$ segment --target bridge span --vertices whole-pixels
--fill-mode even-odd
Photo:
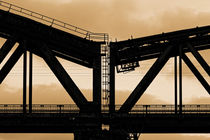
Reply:
[[[210,68],[208,62],[200,55],[199,51],[204,50],[209,52],[210,46],[210,26],[205,26],[165,33],[139,38],[133,38],[121,41],[111,42],[107,33],[95,33],[55,19],[0,0],[0,37],[7,40],[0,49],[0,65],[17,42],[18,46],[0,70],[0,85],[23,54],[23,95],[22,104],[0,104],[0,132],[5,133],[74,133],[74,140],[104,140],[108,139],[113,140],[117,139],[124,140],[137,140],[140,133],[210,133],[210,104],[190,105],[184,105],[182,102],[182,62],[184,62],[194,75],[209,95],[210,93],[210,88],[208,80],[203,75],[195,66],[186,53],[190,53],[199,63],[208,76],[210,76]],[[64,104],[55,105],[47,104],[33,104],[32,92],[33,82],[33,54],[43,59],[44,61],[54,74],[76,105]],[[155,78],[167,63],[169,59],[174,59],[174,104],[170,105],[136,105],[138,101]],[[121,72],[126,73],[132,71],[141,66],[141,61],[149,60],[154,58],[155,60],[151,67],[137,85],[126,100],[122,105],[116,105],[115,88],[115,72]],[[91,101],[88,100],[59,61],[57,57],[67,60],[92,70],[93,85],[92,90],[93,97]],[[27,105],[27,91],[29,96]],[[29,57],[29,67],[27,62]],[[26,89],[29,84],[29,90]]]

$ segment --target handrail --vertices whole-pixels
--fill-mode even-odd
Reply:
[[[94,40],[108,42],[109,38],[109,37],[107,33],[94,33],[76,26],[72,25],[56,19],[40,14],[36,12],[34,12],[30,10],[17,6],[13,4],[7,3],[9,2],[5,2],[1,0],[0,1],[0,7],[1,7],[5,10],[12,13],[12,11],[14,11],[23,14],[48,23],[50,27],[56,26],[60,27],[64,29],[67,29],[69,32],[70,33],[74,32],[81,37],[83,37],[89,40]]]
[[[79,113],[79,108],[74,104],[33,104],[32,107],[32,112],[36,113],[40,112],[45,113],[71,113],[71,112],[75,113]],[[168,105],[154,104],[152,105],[138,105],[134,106],[130,112],[128,113],[133,114],[139,113],[142,114],[174,114],[175,112],[175,106],[173,105]],[[182,105],[182,110],[183,114],[210,114],[210,104],[200,104],[202,105],[196,104],[185,104],[187,105]],[[22,113],[23,109],[23,105],[19,104],[0,104],[0,113]],[[107,113],[109,112],[109,108],[107,104],[106,106],[102,106],[102,113]],[[115,107],[118,111],[121,106],[122,105],[117,105]],[[30,108],[28,107],[30,106],[26,105],[27,110]]]

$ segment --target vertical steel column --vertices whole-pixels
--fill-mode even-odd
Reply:
[[[29,56],[29,113],[32,113],[32,80],[33,80],[32,76],[33,72],[33,55],[30,51]]]
[[[95,106],[96,104],[96,108],[97,112],[100,112],[101,110],[101,56],[99,55],[100,56],[96,56],[94,60],[93,69],[93,102]],[[100,55],[100,48],[99,48],[98,52],[99,51],[98,55],[99,53]]]
[[[174,59],[174,91],[175,89],[174,93],[175,91],[175,114],[177,114],[177,56],[175,56]]]
[[[113,49],[110,45],[110,65],[109,63],[110,67],[109,65],[110,69],[110,77],[109,75],[110,79],[110,95],[109,99],[110,97],[109,111],[110,113],[114,113],[115,111],[115,59],[113,51]]]
[[[23,113],[26,113],[26,101],[27,87],[27,52],[25,48],[24,47],[25,51],[24,49],[23,60]]]
[[[179,114],[182,114],[182,46],[180,46],[179,49]]]

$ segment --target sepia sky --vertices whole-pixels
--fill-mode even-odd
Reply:
[[[178,0],[174,1],[168,0],[17,0],[8,0],[6,1],[25,8],[74,25],[94,32],[104,32],[109,33],[112,41],[129,39],[132,35],[134,37],[139,37],[189,28],[200,26],[210,25],[210,0],[204,0],[200,1],[196,0]],[[35,57],[34,64],[34,82],[33,93],[34,103],[72,103],[72,101],[50,70],[41,58]],[[142,98],[138,103],[143,104],[156,104],[160,103],[168,104],[172,104],[174,100],[173,90],[173,60],[172,58],[146,91]],[[130,93],[135,87],[155,60],[149,60],[151,61],[140,62],[140,67],[136,71],[125,74],[116,74],[116,103],[120,104],[124,102]],[[0,86],[0,100],[2,104],[11,103],[21,103],[22,83],[22,58]],[[183,73],[183,103],[209,103],[210,98],[205,90],[187,67],[184,64]],[[92,70],[80,66],[64,60],[59,59],[70,75],[75,82],[90,101],[92,97],[91,93],[92,83]],[[0,140],[4,140],[23,139],[56,139],[61,138],[66,139],[73,136],[69,135],[38,135],[4,134],[0,136]],[[142,135],[140,140],[151,140],[155,138],[158,139],[165,140],[172,137],[181,140],[188,139],[193,140],[194,138],[204,140],[209,139],[210,135]],[[201,72],[205,79],[210,83],[210,78],[190,54],[188,54],[196,66]],[[200,52],[209,65],[210,63],[210,50]],[[0,39],[0,46],[2,46],[4,39]],[[5,61],[0,66],[1,69]]]

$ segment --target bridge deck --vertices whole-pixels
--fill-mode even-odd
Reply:
[[[79,110],[74,109],[70,110],[61,109],[62,105],[36,105],[37,109],[32,114],[28,113],[24,114],[21,111],[20,106],[15,105],[14,109],[10,104],[10,106],[6,106],[4,111],[1,106],[0,115],[0,133],[65,133],[73,133],[79,131],[83,131],[87,132],[89,130],[97,132],[99,130],[101,130],[97,128],[102,128],[101,123],[109,127],[111,126],[113,130],[118,131],[126,131],[130,133],[210,133],[210,112],[209,105],[193,105],[185,107],[185,111],[181,114],[175,114],[167,109],[165,109],[165,105],[157,105],[153,106],[153,109],[143,110],[139,109],[128,113],[116,113],[110,114],[106,111],[100,114],[90,113],[79,113]],[[39,108],[45,108],[43,109],[38,109]],[[70,105],[65,105],[66,107]],[[10,107],[11,109],[7,109]]]

